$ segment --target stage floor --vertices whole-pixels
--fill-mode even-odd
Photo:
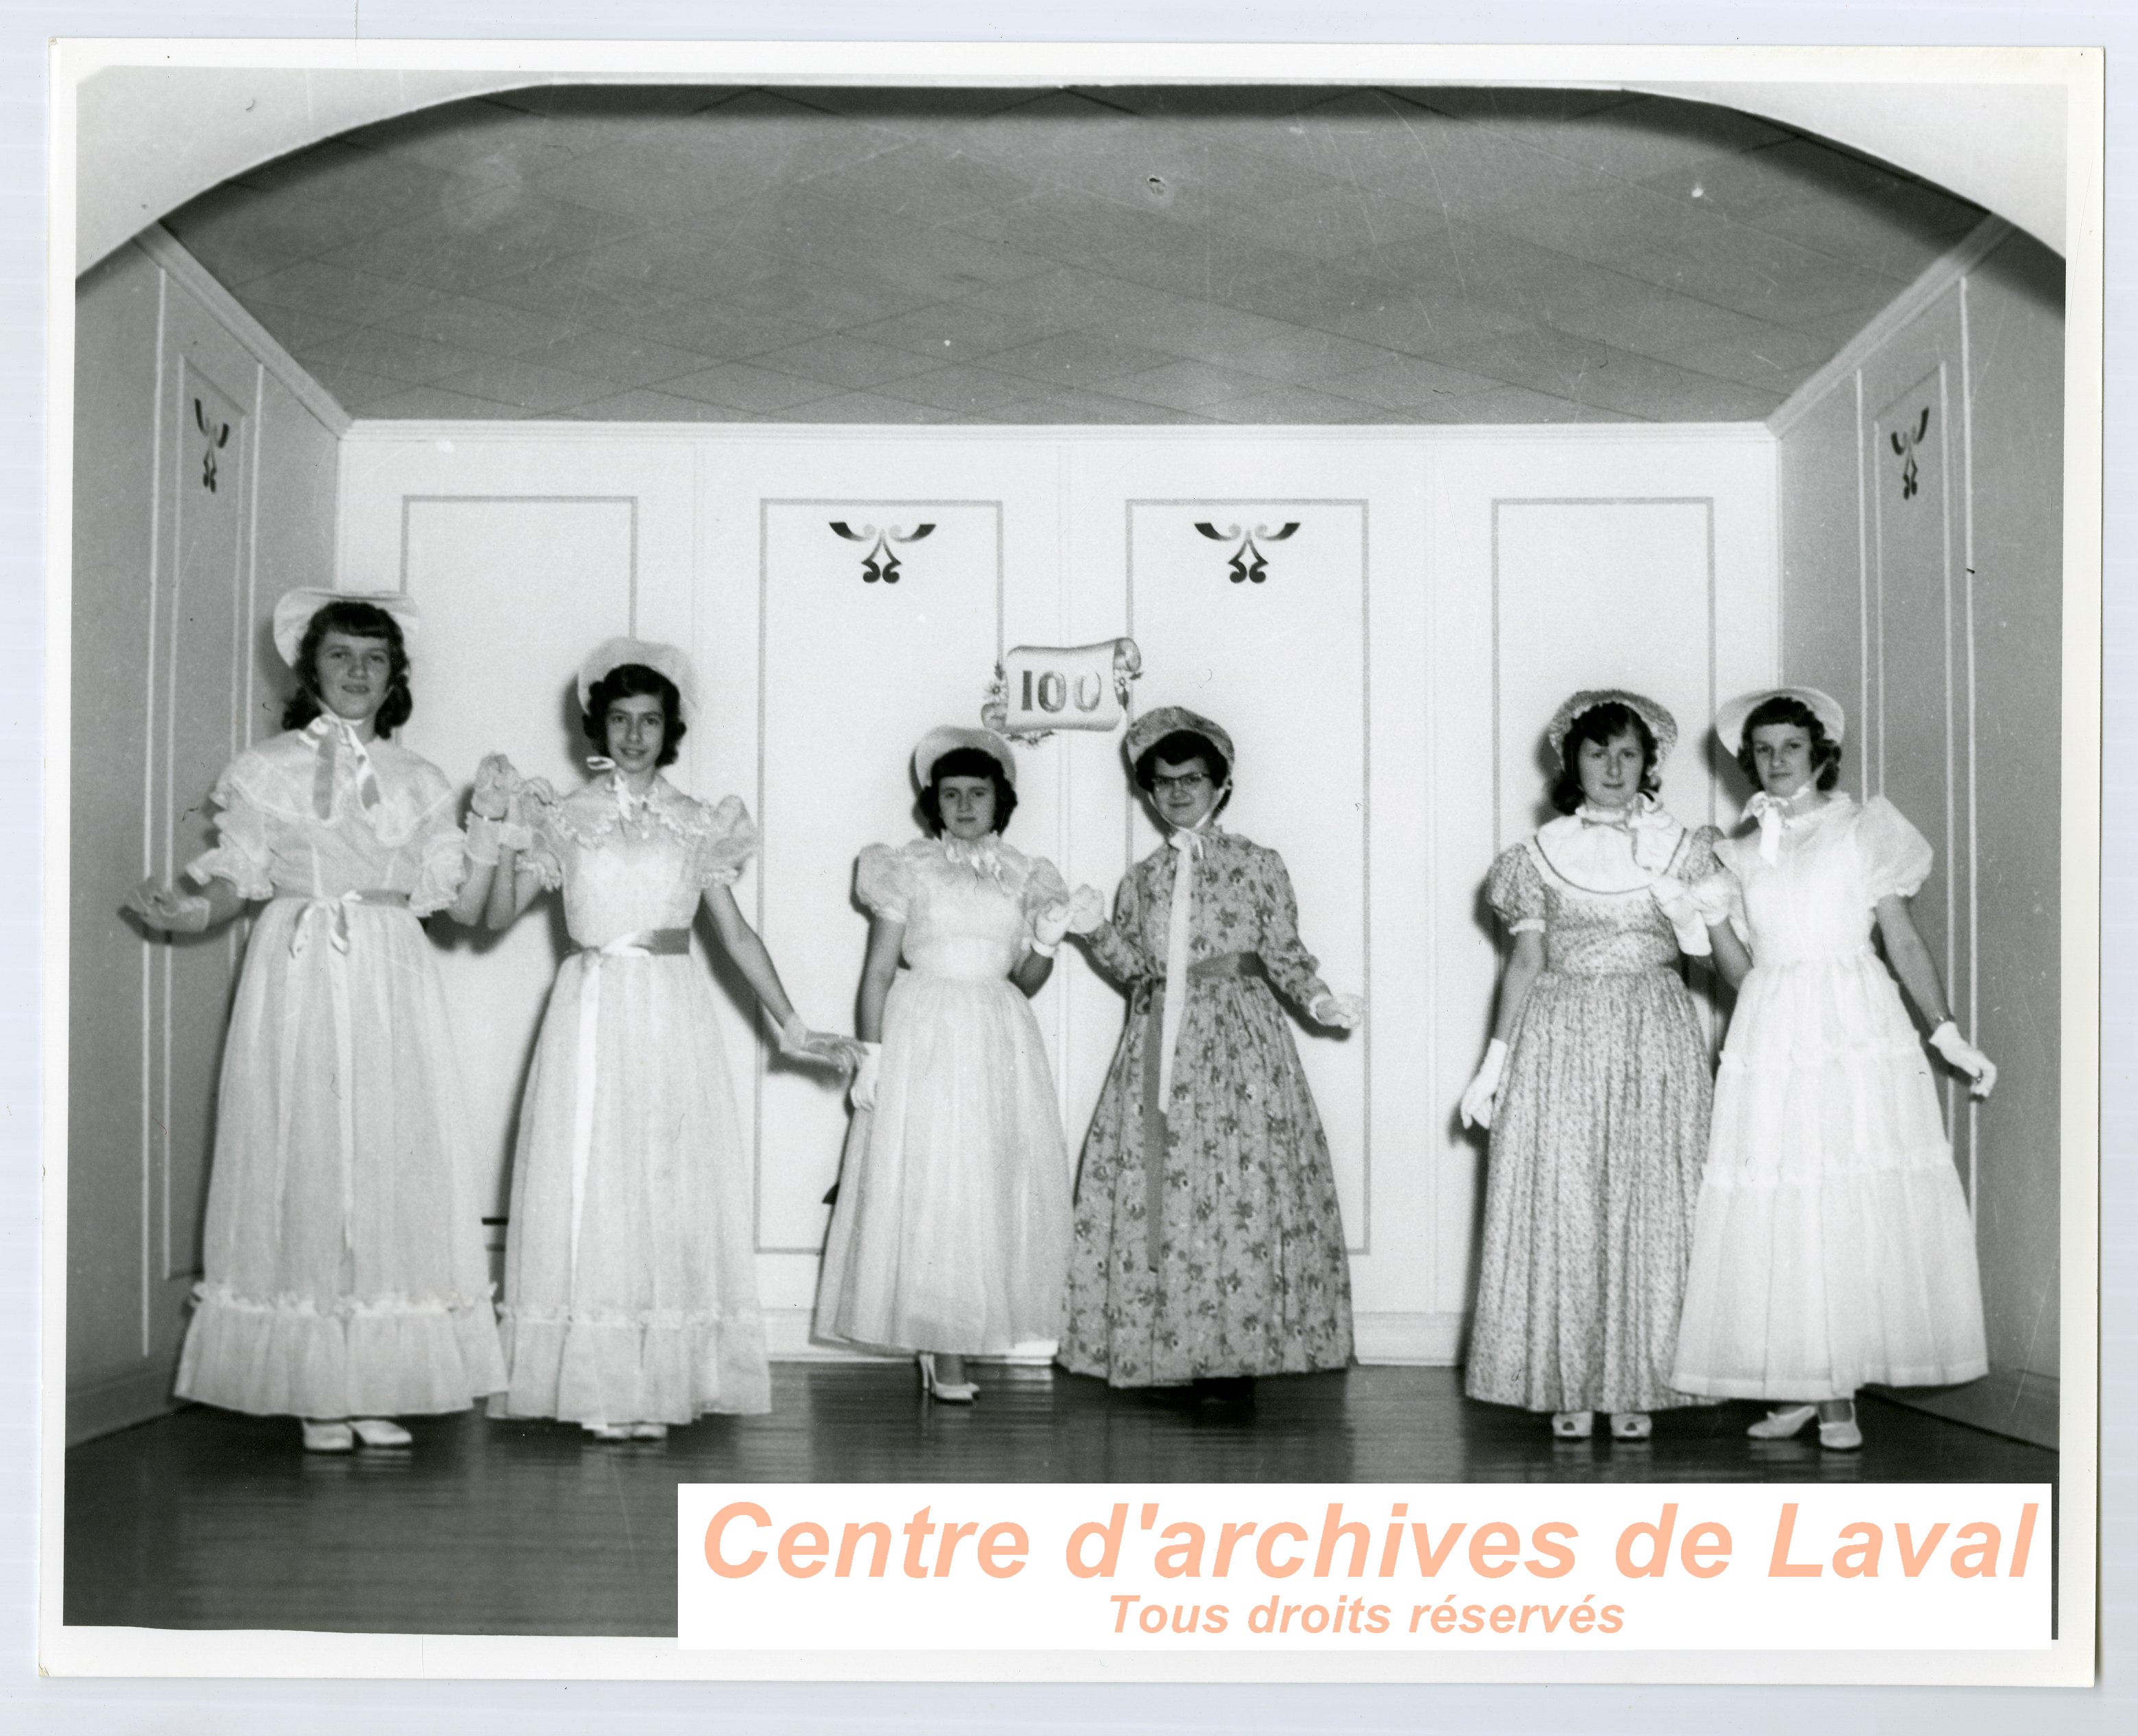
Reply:
[[[1262,1382],[1251,1410],[1188,1403],[1177,1396],[1110,1391],[1099,1382],[1042,1368],[983,1368],[984,1397],[971,1408],[927,1404],[910,1364],[777,1363],[772,1412],[761,1417],[709,1417],[660,1443],[588,1444],[576,1428],[462,1416],[412,1422],[413,1448],[332,1457],[303,1454],[295,1423],[194,1407],[76,1447],[66,1455],[64,1619],[70,1624],[403,1632],[672,1636],[676,1624],[675,1487],[679,1482],[897,1481],[2055,1481],[2057,1454],[1874,1398],[1859,1406],[1866,1445],[1859,1454],[1823,1453],[1813,1440],[1753,1444],[1742,1432],[1762,1407],[1735,1403],[1658,1415],[1651,1443],[1554,1442],[1544,1419],[1462,1398],[1458,1369],[1375,1368]]]

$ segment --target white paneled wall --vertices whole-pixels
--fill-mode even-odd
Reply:
[[[1532,822],[1544,787],[1538,736],[1569,685],[1643,685],[1678,709],[1688,734],[1667,789],[1685,818],[1728,817],[1702,740],[1712,697],[1773,676],[1775,660],[1773,442],[1762,428],[1378,432],[793,430],[359,423],[344,443],[339,577],[352,589],[408,583],[427,607],[411,744],[464,779],[491,747],[554,778],[574,775],[568,682],[591,640],[628,629],[686,643],[700,665],[706,701],[673,776],[696,794],[742,794],[764,827],[764,850],[739,890],[808,1017],[848,1029],[867,924],[851,892],[859,847],[915,835],[908,752],[929,724],[974,719],[1002,647],[1135,636],[1145,654],[1137,708],[1175,701],[1211,712],[1235,734],[1241,763],[1228,823],[1286,856],[1306,936],[1333,986],[1369,992],[1373,1016],[1350,1037],[1300,1032],[1333,1139],[1366,1360],[1452,1360],[1467,1311],[1481,1148],[1456,1129],[1452,1106],[1484,1039],[1496,957],[1477,890],[1494,851]],[[765,1058],[732,983],[726,1056],[752,1125],[761,1283],[779,1350],[799,1353],[845,1114],[835,1089]],[[497,944],[463,943],[447,963],[494,1200],[502,1202],[515,1095],[561,934],[531,921]],[[1157,836],[1131,798],[1115,734],[1062,734],[1023,751],[1013,841],[1108,890]],[[1080,1141],[1120,1026],[1122,1000],[1070,949],[1037,1007],[1057,1063],[1071,1150]]]

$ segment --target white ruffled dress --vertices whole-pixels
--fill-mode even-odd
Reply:
[[[1672,1385],[1697,1394],[1803,1402],[1846,1397],[1869,1382],[1913,1387],[1960,1383],[1986,1373],[1985,1340],[1973,1226],[1955,1166],[1931,1065],[1893,978],[1871,945],[1874,905],[1885,896],[1914,895],[1932,867],[1931,846],[1888,801],[1837,796],[1784,827],[1775,863],[1762,857],[1757,833],[1723,841],[1716,853],[1739,884],[1755,966],[1740,988],[1720,1066]]]
[[[1053,1080],[1037,1024],[1023,993],[1008,979],[1041,914],[1069,895],[1054,866],[991,838],[974,844],[949,839],[865,849],[857,863],[857,891],[871,912],[904,923],[904,965],[887,995],[875,1109],[857,1114],[849,1133],[823,1264],[814,1325],[818,1337],[874,1348],[985,1355],[1058,1336],[1070,1227],[1071,1173]]]
[[[756,831],[739,798],[702,804],[657,777],[645,798],[624,797],[607,776],[541,812],[534,844],[519,861],[563,894],[573,953],[560,967],[544,1019],[521,1110],[508,1231],[503,1328],[510,1381],[492,1413],[596,1423],[688,1423],[704,1412],[761,1412],[769,1409],[769,1373],[754,1269],[750,1161],[725,1065],[707,963],[688,950],[652,951],[647,937],[689,930],[706,889],[733,883],[757,846]]]
[[[187,869],[197,883],[219,877],[263,905],[251,934],[225,1044],[206,1218],[203,1275],[180,1358],[176,1396],[240,1412],[329,1418],[453,1412],[504,1383],[455,1046],[433,950],[417,919],[452,903],[466,869],[454,789],[437,768],[388,740],[368,745],[378,800],[364,804],[350,754],[329,763],[329,817],[317,814],[323,744],[297,730],[277,735],[235,759],[214,786],[218,842]]]

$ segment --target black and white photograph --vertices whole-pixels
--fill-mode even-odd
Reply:
[[[50,888],[66,1094],[49,1106],[47,1456],[45,1645],[138,1644],[154,1670],[231,1633],[675,1641],[677,1490],[703,1485],[2047,1485],[2059,1636],[2093,1626],[2095,924],[2099,679],[2067,583],[2070,381],[2099,368],[2066,285],[2101,63],[2044,51],[1813,71],[1716,54],[1691,76],[1644,75],[1633,55],[1465,62],[1352,50],[1341,71],[1267,50],[1198,78],[1136,71],[764,74],[748,54],[328,66],[99,46],[67,88],[71,315],[62,602],[65,876]]]

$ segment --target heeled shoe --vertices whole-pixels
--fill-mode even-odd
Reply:
[[[1611,1436],[1615,1440],[1625,1441],[1644,1441],[1652,1438],[1652,1420],[1648,1413],[1637,1412],[1612,1412],[1609,1423]]]
[[[955,1383],[943,1382],[937,1374],[935,1353],[922,1352],[916,1356],[925,1394],[936,1401],[951,1403],[971,1403],[978,1397],[979,1391],[978,1384],[969,1380]]]
[[[1564,1440],[1587,1440],[1592,1436],[1594,1414],[1589,1411],[1554,1412],[1551,1418],[1551,1431],[1555,1438]]]
[[[373,1448],[398,1448],[410,1446],[412,1438],[408,1431],[391,1421],[376,1418],[354,1419],[349,1426],[356,1438],[365,1446]]]
[[[315,1453],[346,1453],[354,1451],[354,1436],[350,1424],[343,1421],[320,1421],[301,1420],[304,1451]]]
[[[1847,1451],[1859,1450],[1862,1444],[1862,1436],[1852,1401],[1846,1418],[1833,1420],[1821,1417],[1818,1426],[1818,1438],[1821,1447],[1827,1450]]]
[[[588,1422],[581,1424],[583,1433],[592,1440],[605,1442],[619,1442],[630,1441],[632,1432],[630,1425],[615,1425]]]
[[[631,1425],[628,1431],[631,1438],[638,1441],[658,1441],[666,1440],[669,1425],[661,1422],[642,1422]]]
[[[1770,1411],[1764,1418],[1748,1426],[1747,1433],[1751,1438],[1761,1440],[1781,1440],[1794,1436],[1818,1416],[1816,1404],[1803,1404],[1782,1407]]]

